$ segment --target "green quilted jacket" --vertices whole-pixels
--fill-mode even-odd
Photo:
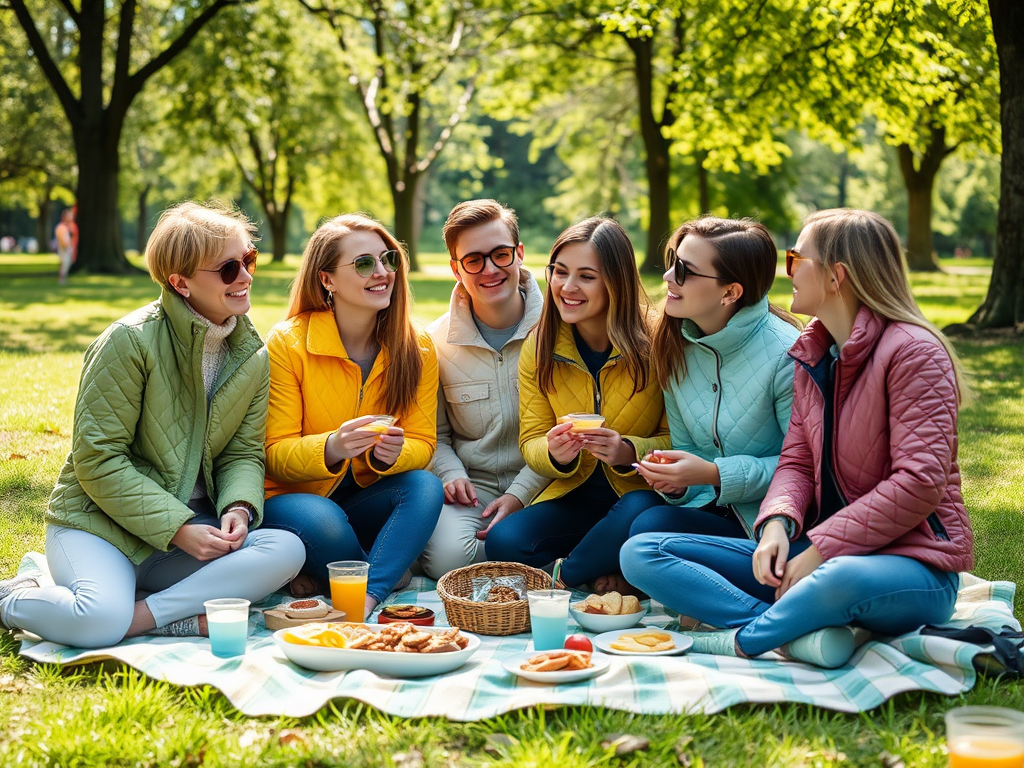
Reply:
[[[269,363],[265,347],[249,318],[242,316],[227,339],[228,351],[208,407],[202,376],[202,356],[206,327],[191,313],[181,297],[165,288],[159,299],[112,324],[86,351],[75,409],[72,449],[49,500],[46,522],[88,531],[112,543],[137,565],[156,550],[167,551],[174,533],[195,514],[186,506],[201,470],[218,515],[234,502],[245,501],[257,510],[254,526],[261,520],[264,494],[264,444],[269,386]]]

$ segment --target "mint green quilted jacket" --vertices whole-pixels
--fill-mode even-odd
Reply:
[[[202,355],[206,327],[191,313],[178,295],[165,288],[158,300],[113,323],[86,351],[75,409],[72,449],[51,495],[46,514],[47,522],[88,531],[112,543],[137,565],[156,550],[166,551],[174,534],[194,513],[186,506],[201,471],[219,515],[233,502],[246,501],[257,510],[255,526],[261,518],[263,505],[264,444],[269,386],[269,363],[264,345],[248,317],[241,316],[227,340],[229,349],[208,407],[202,376]]]

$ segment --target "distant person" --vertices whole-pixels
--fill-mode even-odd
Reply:
[[[518,369],[520,348],[540,317],[543,297],[532,274],[524,266],[516,212],[491,199],[461,202],[451,211],[442,230],[456,281],[448,311],[428,327],[439,357],[438,445],[432,469],[444,484],[445,503],[433,535],[419,559],[427,575],[436,579],[451,570],[485,559],[484,540],[492,527],[531,502],[551,481],[528,468],[519,450],[519,404]]]
[[[622,552],[625,577],[666,606],[721,630],[691,633],[695,652],[754,657],[774,649],[798,660],[828,668],[845,665],[856,647],[851,624],[890,637],[910,632],[925,624],[944,624],[953,615],[960,572],[973,567],[973,536],[961,492],[957,452],[957,413],[962,390],[960,367],[950,342],[923,316],[910,291],[898,236],[890,223],[875,213],[845,209],[817,211],[807,219],[795,247],[787,252],[787,271],[793,280],[793,312],[815,316],[789,352],[796,362],[792,417],[776,470],[754,526],[754,540],[687,534],[646,533],[629,539]]]
[[[400,243],[379,222],[361,214],[345,214],[324,222],[309,240],[291,294],[287,319],[274,326],[267,341],[271,364],[271,384],[267,436],[267,525],[295,532],[306,546],[307,560],[301,576],[290,585],[294,596],[309,596],[328,585],[328,563],[341,560],[366,560],[369,568],[364,616],[348,616],[349,621],[361,621],[404,580],[434,529],[445,497],[441,483],[428,469],[436,445],[437,357],[430,336],[416,330],[410,317],[409,261]],[[367,429],[379,414],[393,417],[395,422],[378,433]]]
[[[58,282],[62,285],[66,283],[68,273],[72,264],[74,249],[74,230],[73,211],[69,208],[65,208],[61,215],[61,219],[55,230],[55,236],[57,244],[57,253],[59,260],[59,269]]]
[[[108,646],[140,634],[191,636],[208,634],[203,601],[228,597],[260,600],[290,581],[299,572],[305,552],[299,539],[286,531],[259,529],[263,510],[264,438],[269,381],[268,357],[257,331],[246,316],[257,253],[252,243],[253,227],[240,213],[186,202],[164,212],[148,242],[145,256],[152,279],[161,286],[161,298],[112,324],[87,350],[75,407],[72,449],[46,507],[46,558],[55,586],[42,588],[33,576],[20,576],[0,583],[0,626],[28,630],[50,641],[83,648]]]
[[[72,217],[70,225],[72,236],[72,264],[77,263],[79,240],[79,230],[77,218],[78,216],[78,209],[77,203],[71,207]]]

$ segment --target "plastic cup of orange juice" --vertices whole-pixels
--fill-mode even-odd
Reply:
[[[1013,709],[991,706],[966,706],[949,710],[945,715],[947,748],[950,768],[1024,768],[1024,713]]]
[[[602,427],[605,420],[601,414],[589,413],[570,413],[566,418],[574,424],[570,431],[574,433]]]
[[[368,573],[368,563],[363,561],[337,561],[328,564],[329,579],[332,605],[334,609],[345,613],[345,621],[362,623],[364,619],[366,593]]]
[[[374,415],[374,421],[357,429],[361,430],[373,432],[383,434],[393,425],[396,420],[395,416],[387,415]]]

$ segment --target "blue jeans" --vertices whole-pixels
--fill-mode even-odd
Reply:
[[[628,537],[631,524],[640,512],[661,502],[661,497],[653,491],[632,491],[619,498],[599,466],[583,484],[559,498],[531,505],[503,520],[492,529],[486,539],[487,560],[513,561],[540,568],[560,557],[565,557],[561,571],[561,580],[572,587],[619,571],[619,550]]]
[[[325,584],[328,579],[327,563],[341,560],[366,560],[369,564],[367,593],[379,602],[386,598],[405,571],[420,554],[434,529],[444,500],[443,488],[439,479],[427,470],[414,470],[382,478],[366,488],[360,488],[348,475],[329,498],[301,493],[274,496],[265,502],[263,527],[287,530],[299,536],[306,548],[306,562],[302,572]]]
[[[646,510],[634,520],[629,532],[630,537],[645,533],[680,533],[737,538],[747,538],[746,532],[734,513],[730,508],[711,505],[703,508],[665,505],[661,505]]]
[[[632,537],[622,549],[621,564],[625,579],[659,601],[682,614],[714,626],[739,629],[736,642],[746,655],[757,656],[814,631],[828,626],[856,625],[889,637],[912,631],[924,624],[942,624],[952,616],[958,587],[958,574],[943,571],[908,557],[881,554],[834,557],[797,583],[776,602],[774,588],[759,584],[753,576],[752,557],[757,543],[747,539],[656,533]],[[790,559],[809,547],[810,542],[805,538],[791,543]]]

